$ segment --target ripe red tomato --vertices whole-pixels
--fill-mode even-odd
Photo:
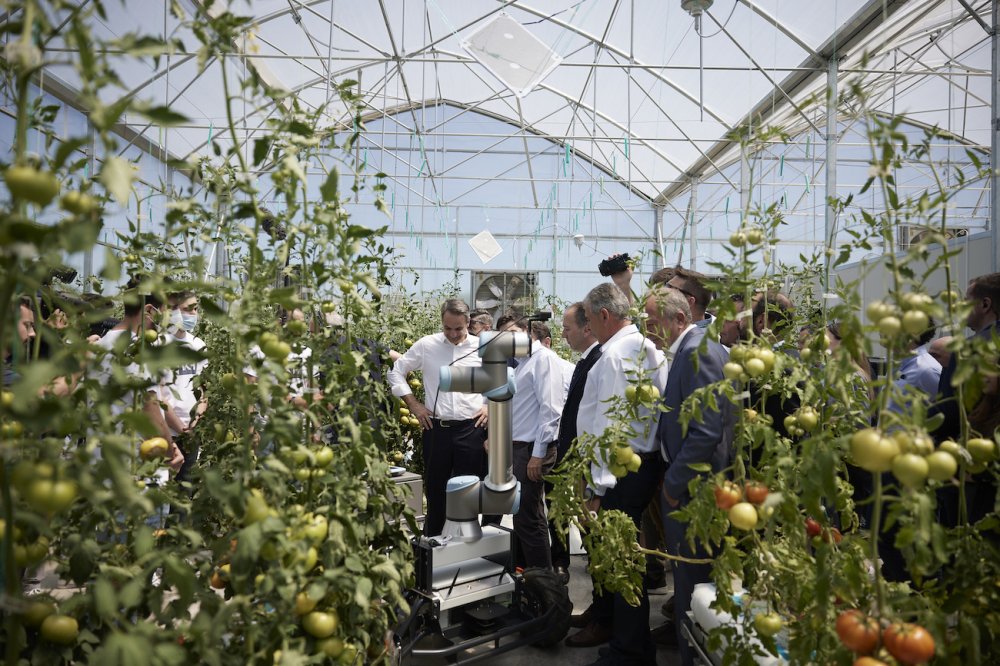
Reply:
[[[867,616],[856,608],[840,613],[836,621],[836,631],[842,643],[849,649],[856,653],[865,654],[872,652],[878,644],[880,632],[878,622],[873,618]]]
[[[748,501],[756,505],[762,504],[766,499],[769,493],[768,487],[763,484],[755,482],[748,482],[745,486],[745,495]]]
[[[727,480],[723,485],[717,486],[714,490],[716,504],[719,509],[727,511],[733,506],[743,500],[739,487]]]
[[[812,517],[807,517],[805,521],[806,530],[809,537],[815,537],[820,535],[822,531],[821,525]]]
[[[910,623],[893,623],[883,632],[883,643],[892,656],[904,663],[914,665],[928,663],[935,656],[935,643],[933,637],[921,626]]]

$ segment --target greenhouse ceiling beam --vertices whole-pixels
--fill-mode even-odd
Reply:
[[[414,129],[418,139],[422,142],[423,134],[414,109],[412,106],[413,100],[403,68],[404,61],[400,54],[385,5],[385,0],[378,0],[386,31],[389,38],[393,56],[396,60],[396,65],[407,102],[411,104],[410,114],[414,122]],[[425,161],[427,169],[427,175],[436,199],[440,199],[440,193],[430,164]]]
[[[711,12],[707,11],[705,13],[718,27],[721,32],[731,41],[768,81],[776,92],[785,98],[787,105],[801,116],[804,121],[812,127],[815,131],[819,132],[820,130],[802,110],[782,87],[782,85],[773,78],[726,28],[723,24],[719,22]]]
[[[751,0],[737,0],[741,3],[763,18],[790,39],[803,50],[811,56],[820,60],[819,54],[807,43],[798,36],[793,30],[788,27],[775,16],[765,10]]]
[[[982,28],[988,35],[993,36],[995,28],[992,30],[975,9],[968,4],[967,0],[958,0],[961,5],[966,9],[969,14]]]
[[[820,73],[826,71],[826,60],[840,53],[847,52],[863,40],[908,3],[908,0],[869,0],[866,4],[841,26],[817,51],[817,56],[809,56],[799,66],[804,71],[796,71],[781,81],[780,88],[792,97],[814,82]],[[738,122],[737,126],[765,123],[775,115],[773,96],[776,91],[770,91]],[[654,199],[654,203],[666,202],[687,189],[687,181],[680,176]],[[716,142],[707,152],[708,157],[717,162],[739,142],[727,138]],[[681,173],[702,173],[708,170],[710,163],[702,156]]]
[[[254,23],[259,26],[293,13],[294,9],[291,7],[279,10],[254,19]],[[334,23],[334,27],[345,34],[357,40],[364,45],[388,58],[391,55],[357,35]],[[328,18],[312,10],[313,6],[327,2],[332,2],[335,0],[296,0],[299,8],[307,10],[314,14],[323,20],[329,21]],[[191,0],[194,2],[200,2],[203,0]]]
[[[660,81],[680,94],[696,106],[700,106],[701,102],[698,97],[691,93],[668,77],[662,75],[657,68],[638,60],[634,56],[611,44],[598,39],[596,36],[557,18],[544,11],[531,7],[515,0],[511,5],[526,12],[537,16],[593,42],[603,49],[631,62],[648,72],[654,78]],[[728,131],[733,127],[711,107],[705,105],[705,111]]]

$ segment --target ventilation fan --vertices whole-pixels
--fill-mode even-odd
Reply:
[[[899,236],[899,243],[902,249],[905,249],[922,242],[926,240],[928,235],[932,233],[926,226],[906,225],[901,225]],[[950,227],[945,230],[945,239],[950,240],[967,236],[969,232],[968,228],[956,227]]]
[[[472,295],[473,308],[488,311],[495,320],[506,313],[522,314],[535,310],[537,273],[487,273],[475,272],[473,276]]]

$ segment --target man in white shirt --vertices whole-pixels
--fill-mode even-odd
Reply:
[[[424,522],[424,536],[440,535],[445,521],[446,486],[450,477],[462,475],[483,476],[486,470],[486,456],[483,445],[486,437],[487,408],[482,395],[439,391],[440,368],[444,366],[478,366],[482,364],[478,353],[479,339],[468,334],[469,308],[461,299],[449,299],[441,306],[442,332],[426,336],[419,340],[396,361],[388,376],[393,395],[404,400],[412,415],[420,422],[423,433],[424,487],[427,500],[427,510]],[[420,403],[413,394],[407,381],[407,373],[422,371],[426,402]]]
[[[663,355],[630,321],[629,301],[619,287],[611,283],[604,283],[591,290],[583,301],[589,328],[601,345],[602,355],[589,372],[577,418],[578,433],[600,437],[613,422],[607,401],[614,396],[624,396],[627,386],[643,377],[649,379],[658,390],[663,391],[666,379]],[[620,509],[634,521],[637,537],[643,512],[653,496],[662,473],[662,463],[656,438],[656,417],[648,408],[639,406],[639,420],[630,424],[634,434],[627,442],[643,461],[638,470],[616,479],[603,456],[592,466],[593,485],[584,493],[591,511]],[[644,584],[638,608],[631,606],[619,595],[594,595],[591,622],[578,633],[565,640],[570,647],[591,647],[611,638],[610,651],[596,664],[655,664],[655,648],[649,632],[649,602]]]
[[[518,543],[519,557],[518,566],[552,568],[544,503],[544,475],[550,472],[556,458],[556,444],[560,417],[566,396],[559,356],[538,341],[536,327],[532,325],[530,334],[533,340],[531,355],[519,361],[514,371],[517,390],[512,399],[513,473],[521,485],[520,507],[513,520],[514,533]],[[506,330],[517,332],[525,330],[525,320],[509,325]]]

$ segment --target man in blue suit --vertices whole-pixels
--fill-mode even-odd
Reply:
[[[703,404],[701,420],[691,419],[685,431],[680,421],[681,406],[695,391],[723,379],[722,368],[729,358],[725,348],[693,323],[689,303],[682,291],[669,288],[655,288],[646,299],[647,335],[667,356],[668,372],[664,395],[665,411],[659,416],[658,437],[662,454],[667,466],[664,475],[661,505],[667,549],[670,554],[693,558],[705,558],[704,548],[691,549],[685,536],[685,524],[673,519],[671,514],[689,502],[688,484],[698,473],[689,466],[696,463],[709,463],[714,473],[723,470],[731,461],[733,437],[733,409],[727,397],[717,395],[718,412]],[[681,633],[681,623],[686,622],[694,585],[710,580],[711,565],[673,562],[675,614],[682,664],[694,664],[694,652]]]

